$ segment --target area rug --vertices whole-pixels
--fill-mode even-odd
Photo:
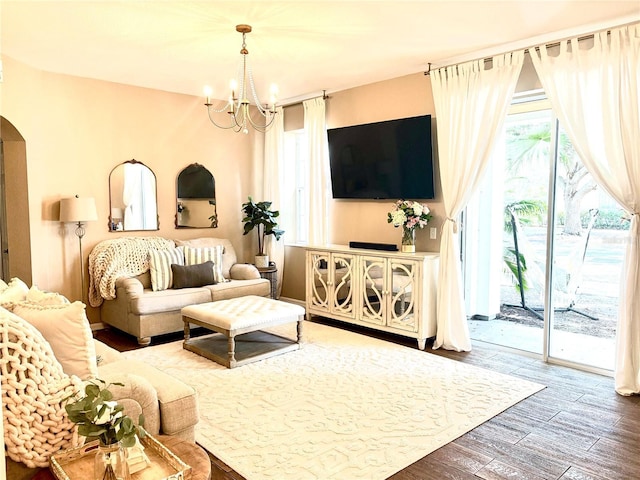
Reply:
[[[248,480],[319,480],[384,479],[479,425],[523,399],[542,389],[541,385],[451,360],[421,351],[320,324],[304,322],[305,343],[302,349],[233,369],[227,369],[209,360],[182,349],[182,341],[126,352],[126,357],[145,361],[193,386],[198,392],[201,419],[196,432],[197,442]],[[269,329],[274,332],[295,339],[294,324]]]

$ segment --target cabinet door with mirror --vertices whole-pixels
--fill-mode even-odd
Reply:
[[[177,176],[177,197],[176,228],[218,228],[218,222],[215,193],[215,179],[208,169],[201,165],[195,163],[185,167]]]
[[[350,319],[355,318],[353,282],[352,282],[356,263],[353,255],[345,253],[330,253],[309,251],[307,255],[307,270],[313,279],[307,283],[307,298],[311,307],[326,310],[338,316]]]
[[[159,225],[157,202],[157,191],[156,178],[154,172],[142,162],[133,159],[124,162],[113,168],[109,177],[110,210],[109,231],[130,231],[159,230]]]

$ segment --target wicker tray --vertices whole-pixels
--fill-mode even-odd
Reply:
[[[184,462],[151,435],[147,435],[140,440],[151,463],[151,464],[142,470],[131,475],[132,480],[191,480],[192,468]],[[98,441],[93,441],[80,447],[60,452],[51,456],[50,461],[50,469],[54,477],[59,480],[85,480],[93,476],[94,462]]]

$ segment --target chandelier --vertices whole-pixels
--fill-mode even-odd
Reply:
[[[251,69],[247,61],[248,51],[246,47],[246,34],[252,31],[251,25],[240,24],[236,26],[236,31],[242,33],[241,62],[238,68],[238,76],[230,82],[231,92],[225,105],[219,109],[215,109],[211,103],[211,97],[212,91],[210,87],[205,87],[206,103],[207,110],[210,121],[217,127],[224,129],[232,129],[237,133],[241,132],[247,134],[249,125],[259,132],[266,132],[273,122],[275,115],[277,86],[271,85],[270,107],[266,102],[263,106],[259,100],[256,92]],[[257,120],[250,115],[250,107],[249,92],[255,107]],[[227,122],[219,122],[213,118],[219,114],[228,114]]]

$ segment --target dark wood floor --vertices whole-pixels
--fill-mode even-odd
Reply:
[[[474,344],[472,352],[462,353],[427,348],[427,352],[544,384],[546,388],[389,478],[394,480],[463,479],[558,479],[567,480],[640,479],[640,396],[623,397],[615,393],[613,379],[564,367],[546,364],[538,360],[510,352],[485,344]],[[110,332],[98,332],[97,336],[121,351],[138,347],[133,338]],[[244,478],[213,457],[212,480],[238,480]],[[369,334],[416,348],[415,341],[366,330]],[[153,343],[176,340],[181,337],[169,335],[162,338],[154,338]],[[346,328],[362,332],[358,327],[339,324]]]

